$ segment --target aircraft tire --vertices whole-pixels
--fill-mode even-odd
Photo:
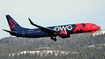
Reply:
[[[56,37],[53,37],[52,35],[51,39],[55,41],[57,41]]]

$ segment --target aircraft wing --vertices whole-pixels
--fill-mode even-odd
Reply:
[[[28,18],[30,22],[33,26],[35,26],[39,28],[46,33],[48,33],[50,35],[55,35],[56,33],[56,31],[48,28],[43,27],[39,25],[33,23],[30,18]]]

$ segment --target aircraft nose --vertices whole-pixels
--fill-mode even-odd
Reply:
[[[98,30],[102,27],[99,26],[97,26],[97,30]]]

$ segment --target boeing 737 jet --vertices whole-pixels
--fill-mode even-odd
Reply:
[[[3,29],[5,31],[9,33],[11,33],[9,34],[17,37],[35,38],[44,37],[49,37],[53,40],[56,41],[56,39],[57,41],[56,36],[58,36],[62,38],[70,38],[70,34],[84,33],[89,32],[94,32],[100,29],[100,26],[97,25],[92,23],[81,23],[73,24],[61,25],[57,26],[45,27],[38,25],[32,22],[30,18],[28,18],[31,24],[32,25],[38,28],[33,29],[25,28],[21,27],[10,15],[6,15],[6,18],[8,22],[10,29],[11,30],[7,30]]]

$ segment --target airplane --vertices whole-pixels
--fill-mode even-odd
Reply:
[[[35,38],[46,37],[50,37],[52,40],[57,41],[56,35],[57,36],[58,36],[62,38],[70,38],[70,35],[73,34],[84,33],[91,32],[92,33],[100,29],[100,26],[92,23],[81,23],[73,24],[61,25],[57,26],[45,27],[38,25],[32,22],[33,21],[29,18],[28,18],[30,23],[32,23],[30,24],[34,26],[38,28],[33,29],[25,28],[21,27],[10,15],[6,15],[6,18],[8,22],[10,29],[11,30],[7,30],[3,29],[3,31],[5,31],[9,33],[11,33],[9,34],[17,37]]]

